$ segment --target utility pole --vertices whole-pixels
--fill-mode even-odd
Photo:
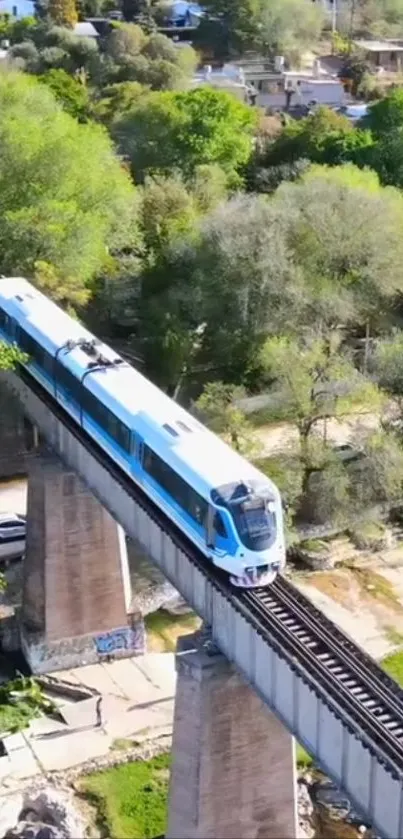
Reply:
[[[352,42],[354,27],[355,14],[356,6],[356,0],[351,0],[351,13],[350,17],[349,38],[349,54],[351,53],[352,49]]]
[[[337,30],[337,0],[331,0],[332,4],[332,34],[334,35]]]

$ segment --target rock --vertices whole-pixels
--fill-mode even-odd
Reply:
[[[10,830],[4,835],[4,839],[63,839],[64,835],[57,827],[36,821],[35,822],[21,821],[18,825]]]
[[[30,792],[27,792],[24,798],[24,816],[27,811],[33,811],[41,822],[57,827],[61,836],[68,838],[71,837],[83,836],[85,833],[85,825],[79,815],[76,811],[73,804],[72,796],[50,787],[45,787],[44,789]]]
[[[315,833],[314,816],[314,808],[306,778],[300,778],[298,781],[298,811],[299,839],[312,839]]]
[[[21,813],[24,807],[24,796],[20,793],[15,793],[15,794],[2,798],[0,810],[0,837],[4,837],[6,833],[18,823]]]
[[[346,824],[354,825],[357,828],[364,827],[361,817],[353,810],[349,801],[343,793],[328,779],[313,784],[311,788],[311,792],[313,803],[318,805],[326,810],[330,819],[334,821],[342,821]]]

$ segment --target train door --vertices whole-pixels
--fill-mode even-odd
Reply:
[[[228,536],[221,513],[213,507],[209,505],[207,514],[206,527],[206,541],[207,547],[213,551],[215,555],[222,556],[228,552]]]
[[[137,480],[141,480],[143,472],[144,441],[136,432],[132,432],[132,449],[131,468],[133,474]]]

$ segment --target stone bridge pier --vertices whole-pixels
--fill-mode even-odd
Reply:
[[[22,649],[33,672],[37,674],[94,663],[107,657],[127,657],[144,651],[144,624],[128,616],[131,600],[131,589],[124,532],[73,471],[67,467],[49,450],[42,445],[28,461],[27,535],[23,574],[23,591],[20,626]]]
[[[204,645],[202,636],[197,634],[179,639],[176,658],[177,676],[170,784],[167,839],[279,839],[294,839],[297,835],[297,804],[295,747],[293,737],[250,687],[245,683],[225,657]]]

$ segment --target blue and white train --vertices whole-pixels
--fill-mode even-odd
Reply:
[[[249,587],[270,585],[285,565],[285,550],[282,505],[278,489],[268,478],[228,446],[115,353],[21,277],[0,279],[0,338],[10,344],[15,344],[28,354],[27,369],[88,434],[100,445],[206,556],[212,563],[227,572],[234,586]]]

